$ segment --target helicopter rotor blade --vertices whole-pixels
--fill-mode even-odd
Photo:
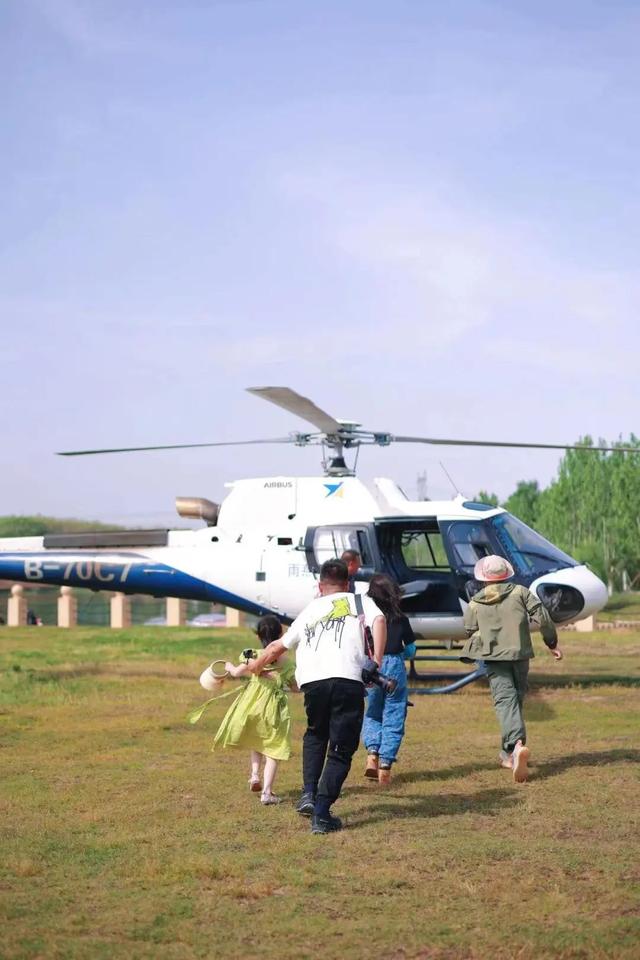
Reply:
[[[567,450],[577,450],[599,452],[640,452],[640,448],[636,447],[620,446],[613,447],[609,446],[592,446],[569,444],[552,444],[474,440],[466,440],[435,438],[409,437],[391,435],[390,440],[394,442],[419,443],[439,445],[487,447],[494,447],[524,449],[544,449]]]
[[[246,388],[248,392],[269,401],[311,423],[324,433],[329,434],[337,434],[341,429],[341,424],[307,398],[286,387]]]
[[[257,444],[288,443],[294,443],[295,439],[291,437],[283,438],[263,439],[240,441],[231,441],[204,443],[161,445],[134,447],[68,451],[58,452],[58,456],[78,456],[119,453],[163,450],[188,449],[210,447],[235,446]]]

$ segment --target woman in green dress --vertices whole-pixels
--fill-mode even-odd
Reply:
[[[297,690],[294,679],[295,665],[283,657],[271,663],[258,677],[251,674],[243,654],[239,666],[227,661],[225,668],[232,678],[250,678],[228,710],[215,737],[212,749],[221,748],[242,748],[251,751],[251,769],[249,785],[251,792],[261,792],[261,802],[266,805],[277,804],[281,800],[272,792],[279,761],[289,759],[291,752],[291,720],[286,690]],[[263,647],[282,636],[282,627],[277,617],[268,614],[258,622],[257,633]]]

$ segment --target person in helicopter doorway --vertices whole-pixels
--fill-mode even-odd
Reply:
[[[500,765],[512,771],[514,781],[523,782],[527,780],[530,751],[526,743],[526,731],[523,713],[530,659],[534,657],[530,631],[529,618],[535,619],[539,626],[545,643],[555,660],[561,660],[563,655],[559,647],[556,629],[544,605],[527,587],[507,582],[515,573],[509,561],[500,556],[490,555],[479,560],[474,567],[474,578],[486,584],[471,600],[464,615],[464,623],[469,638],[463,649],[462,658],[485,661],[494,706],[501,729],[502,747],[499,757]]]
[[[348,589],[350,593],[355,593],[355,578],[362,565],[361,556],[359,552],[353,549],[347,549],[342,554],[340,558],[347,566],[348,576]]]
[[[367,705],[363,727],[363,740],[368,756],[364,775],[368,779],[375,780],[382,786],[389,785],[391,778],[391,766],[395,762],[404,734],[408,700],[405,659],[416,654],[415,637],[408,619],[401,610],[400,603],[402,595],[399,587],[389,576],[378,574],[371,577],[367,594],[384,614],[387,624],[387,640],[380,672],[386,677],[395,679],[397,684],[392,693],[376,685],[367,690]]]

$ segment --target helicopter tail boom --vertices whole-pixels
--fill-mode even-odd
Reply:
[[[91,590],[196,600],[218,603],[260,616],[274,611],[179,568],[174,562],[165,562],[175,558],[175,552],[156,548],[148,554],[142,550],[84,549],[54,549],[49,537],[0,539],[0,579],[9,582],[20,582],[36,586],[47,585],[79,587]],[[76,536],[106,536],[104,535],[60,535],[70,539]]]

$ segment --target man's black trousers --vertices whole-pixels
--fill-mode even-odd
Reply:
[[[316,795],[316,814],[326,816],[331,805],[338,797],[351,765],[352,757],[358,747],[364,714],[364,687],[361,682],[343,678],[330,678],[307,683],[302,686],[307,718],[307,728],[303,740],[303,777],[304,791]]]

